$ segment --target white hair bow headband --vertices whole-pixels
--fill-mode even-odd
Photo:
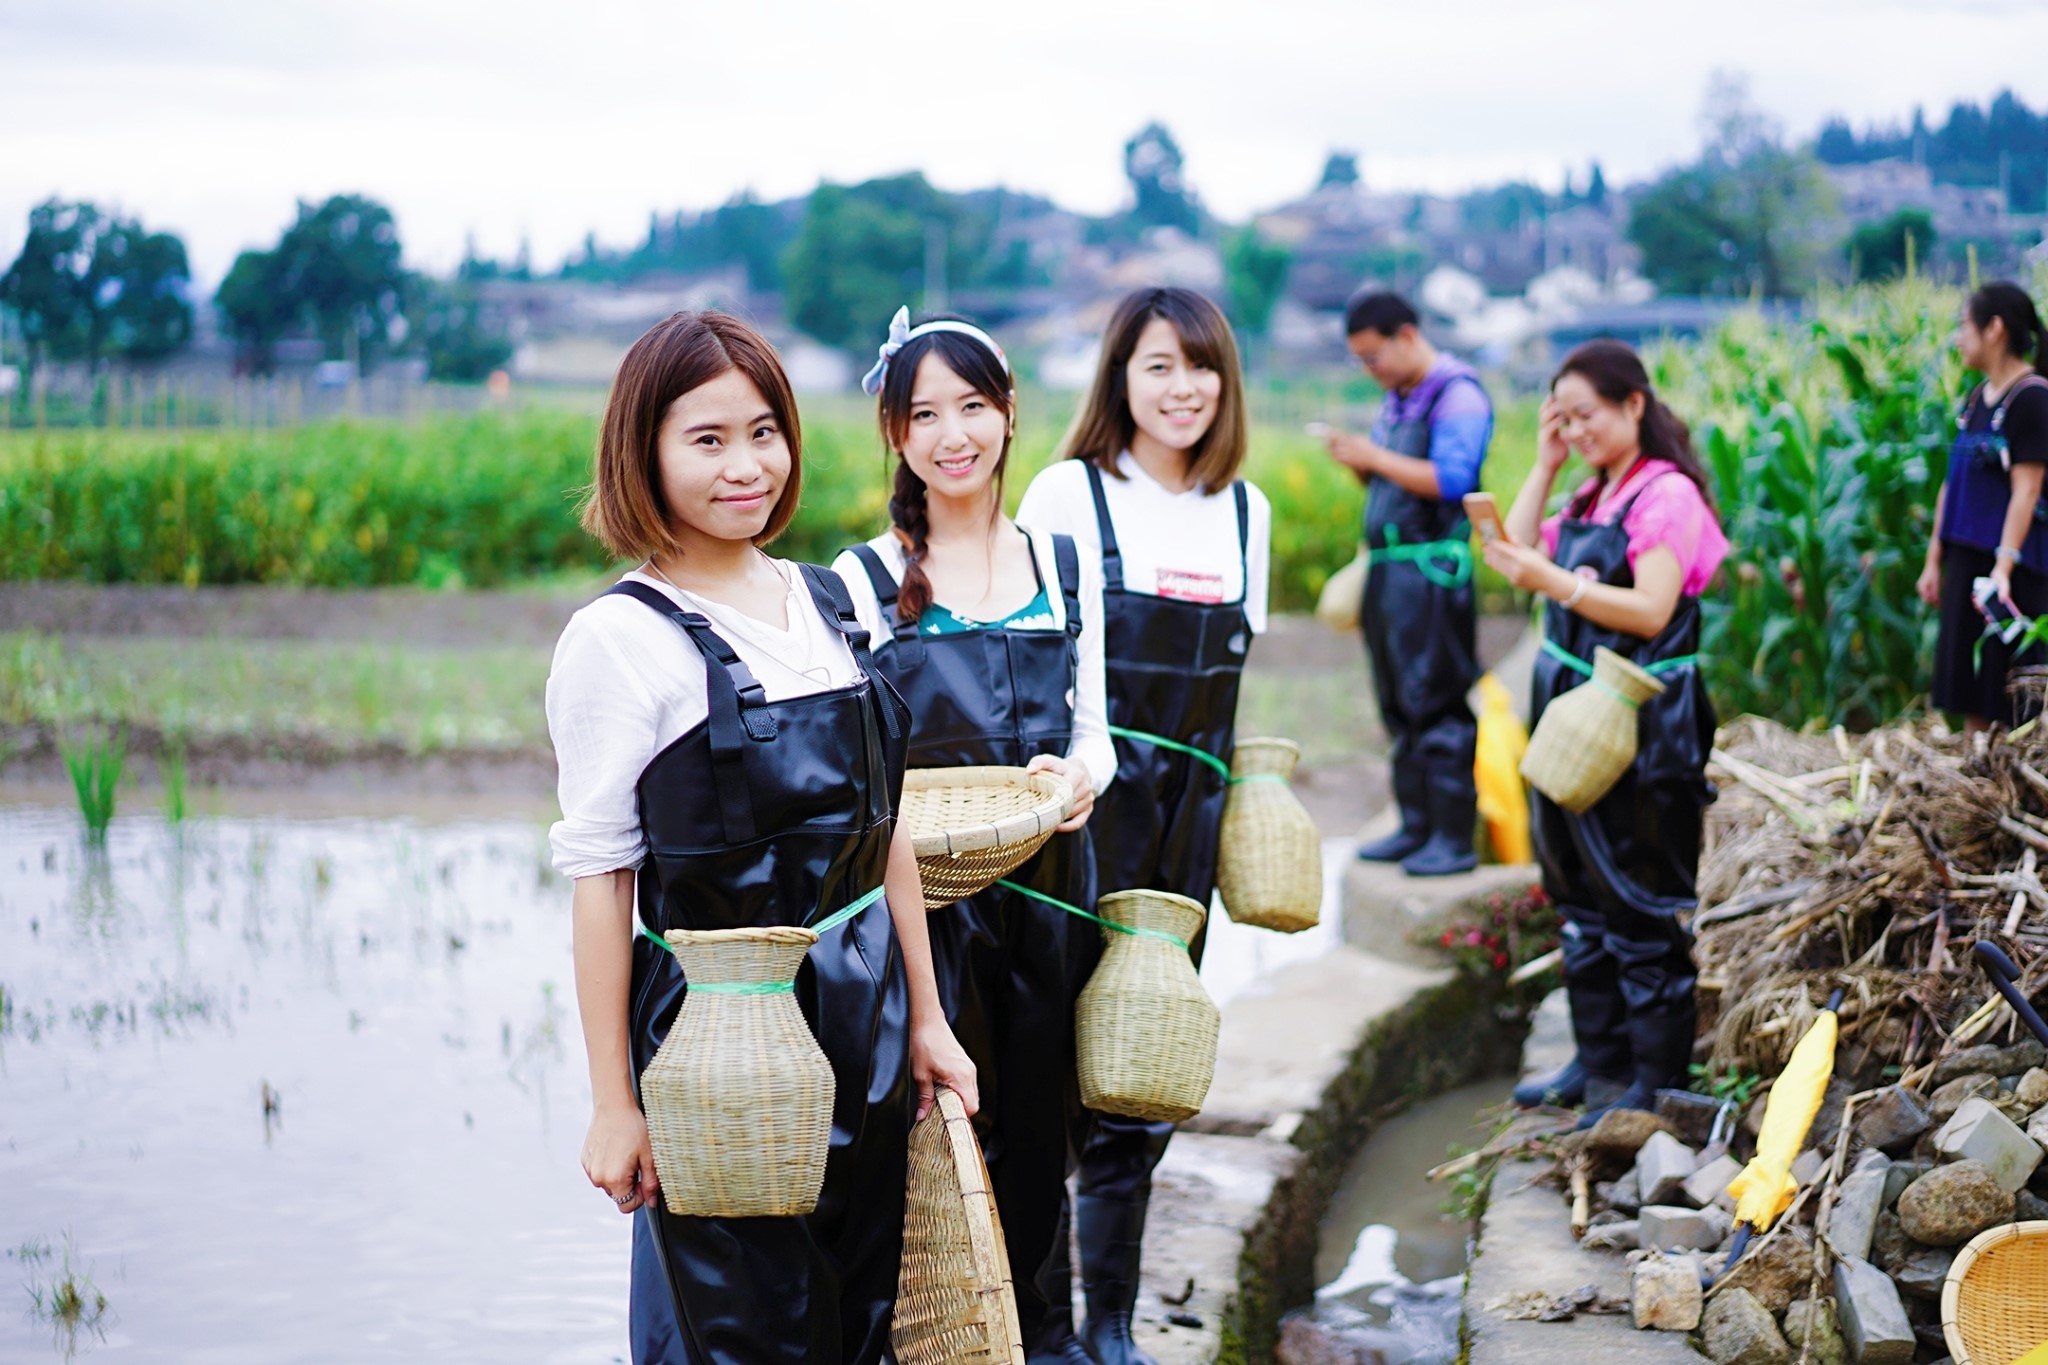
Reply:
[[[911,328],[907,306],[898,309],[890,324],[887,339],[880,347],[878,361],[863,378],[861,387],[868,396],[880,395],[892,359],[912,340],[925,335],[942,332],[953,332],[969,337],[988,349],[995,356],[1007,376],[1011,372],[1006,356],[998,344],[983,330],[968,323],[948,319],[934,320]]]

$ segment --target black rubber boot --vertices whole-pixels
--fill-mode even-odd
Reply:
[[[1425,764],[1425,796],[1429,834],[1423,845],[1400,862],[1405,874],[1415,877],[1447,876],[1470,871],[1478,865],[1473,842],[1477,819],[1476,794],[1472,757],[1469,753],[1431,753]]]
[[[1157,1365],[1138,1348],[1131,1334],[1138,1287],[1146,1205],[1084,1196],[1075,1199],[1075,1224],[1082,1251],[1084,1301],[1087,1314],[1081,1340],[1098,1365]]]
[[[1516,1086],[1512,1093],[1512,1101],[1521,1108],[1534,1108],[1543,1106],[1574,1107],[1585,1100],[1589,1074],[1576,1054],[1565,1066],[1554,1072],[1529,1078]]]
[[[1660,1086],[1639,1080],[1633,1082],[1617,1097],[1608,1103],[1587,1109],[1575,1126],[1581,1130],[1590,1129],[1606,1114],[1615,1109],[1653,1111],[1655,1106],[1655,1095]]]
[[[1074,1332],[1072,1307],[1071,1230],[1069,1211],[1063,1199],[1057,1235],[1050,1255],[1036,1278],[1046,1304],[1045,1313],[1032,1337],[1024,1342],[1028,1365],[1095,1365]]]
[[[1420,850],[1427,841],[1429,832],[1428,787],[1425,759],[1418,755],[1404,752],[1390,762],[1390,776],[1401,826],[1382,838],[1360,845],[1356,856],[1363,861],[1399,862]]]

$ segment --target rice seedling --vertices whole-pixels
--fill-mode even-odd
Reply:
[[[126,756],[126,731],[118,728],[110,734],[103,728],[95,728],[79,738],[59,740],[60,754],[73,783],[86,829],[88,842],[103,845],[115,809],[116,793]]]
[[[47,1239],[33,1238],[10,1252],[28,1270],[32,1320],[51,1326],[57,1345],[67,1361],[75,1358],[81,1333],[105,1340],[110,1311],[108,1299],[93,1281],[90,1267],[78,1264],[71,1234],[67,1231],[56,1268],[45,1278],[44,1267],[54,1254]]]
[[[159,760],[160,775],[163,787],[163,805],[165,818],[173,827],[182,824],[188,812],[186,752],[184,743],[181,739],[166,743]]]

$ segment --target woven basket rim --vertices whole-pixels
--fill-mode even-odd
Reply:
[[[1299,743],[1288,738],[1273,736],[1260,736],[1234,740],[1233,750],[1241,751],[1248,748],[1261,748],[1268,747],[1284,749],[1290,751],[1298,758],[1302,751]]]
[[[768,944],[809,946],[818,940],[818,934],[811,929],[794,926],[751,926],[720,930],[665,930],[663,937],[673,946],[689,946],[747,942]]]
[[[1611,666],[1617,669],[1639,685],[1645,687],[1652,697],[1662,695],[1667,689],[1666,684],[1645,668],[1608,647],[1603,645],[1595,648],[1593,661],[1596,668],[1603,662],[1611,661]]]
[[[1946,1344],[1956,1365],[1972,1365],[1972,1357],[1961,1337],[1959,1314],[1961,1294],[1969,1272],[1979,1259],[2008,1242],[2040,1240],[2048,1244],[2048,1220],[2027,1220],[2001,1224],[1980,1233],[1970,1240],[1957,1255],[1944,1279],[1940,1305],[1940,1319]]]
[[[1030,771],[1015,766],[980,765],[913,769],[905,774],[904,793],[960,788],[993,787],[1023,787],[1040,797],[1030,807],[997,821],[938,830],[912,830],[913,852],[917,858],[951,858],[967,853],[1024,844],[1055,828],[1068,815],[1072,802],[1072,790],[1066,779],[1047,771]]]

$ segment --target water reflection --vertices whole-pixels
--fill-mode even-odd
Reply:
[[[20,1307],[49,1277],[28,1249],[72,1245],[108,1301],[102,1337],[79,1335],[80,1356],[175,1362],[608,1361],[624,1359],[626,1227],[583,1182],[576,1157],[590,1101],[573,1001],[567,888],[546,869],[539,826],[518,819],[431,826],[396,820],[213,819],[170,828],[149,817],[116,820],[104,850],[87,850],[72,812],[0,807],[0,1249],[0,1297]],[[0,1360],[58,1359],[50,1325],[22,1311],[0,1311]]]

